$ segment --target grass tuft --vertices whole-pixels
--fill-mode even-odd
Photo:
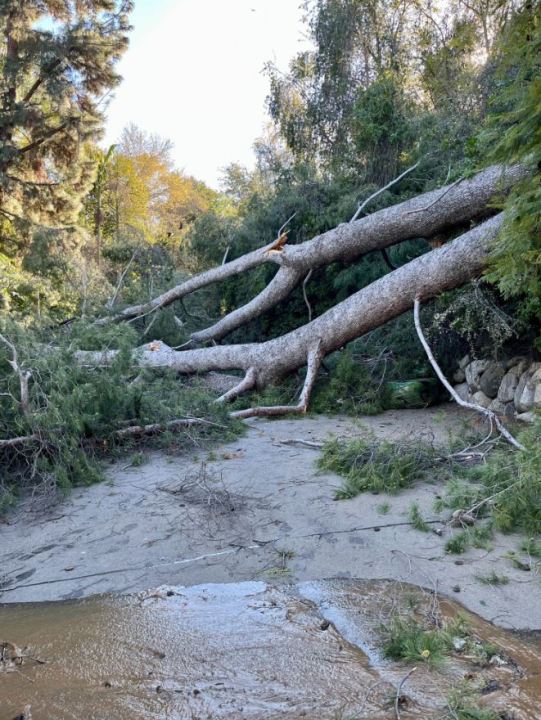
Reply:
[[[419,507],[417,503],[413,503],[410,508],[409,513],[409,517],[413,528],[422,532],[428,532],[430,528],[429,524],[425,521],[420,511]]]

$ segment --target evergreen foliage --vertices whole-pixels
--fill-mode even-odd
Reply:
[[[94,173],[94,163],[87,144],[99,137],[102,119],[100,98],[120,81],[114,65],[127,47],[128,16],[132,6],[131,0],[87,0],[83,2],[69,2],[65,0],[3,0],[0,6],[0,25],[5,42],[0,64],[0,95],[2,99],[0,130],[0,214],[9,221],[15,221],[20,228],[31,223],[54,226],[73,224],[76,219],[83,195],[87,192]]]
[[[493,111],[481,140],[493,148],[492,157],[508,163],[521,162],[530,164],[534,170],[533,174],[514,189],[506,204],[506,221],[499,238],[493,249],[493,261],[489,278],[496,283],[505,297],[521,296],[521,311],[526,318],[541,320],[541,64],[541,3],[529,3],[513,17],[502,38],[499,46],[497,78],[499,87],[492,100]]]

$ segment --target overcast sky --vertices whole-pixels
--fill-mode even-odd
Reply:
[[[300,0],[136,0],[130,46],[119,67],[124,80],[117,89],[108,110],[106,144],[115,142],[124,126],[132,121],[144,129],[171,139],[175,145],[174,155],[178,167],[217,188],[221,168],[234,161],[250,166],[253,162],[252,143],[261,132],[266,119],[265,100],[268,90],[268,79],[261,73],[265,62],[272,60],[285,70],[291,57],[307,44],[301,20]]]

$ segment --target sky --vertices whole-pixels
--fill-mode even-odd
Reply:
[[[301,18],[300,0],[136,0],[130,46],[118,67],[123,79],[108,107],[105,144],[109,145],[117,140],[123,127],[131,122],[148,131],[170,139],[174,142],[174,157],[177,167],[215,188],[219,187],[220,169],[233,162],[253,167],[252,143],[260,135],[268,118],[264,105],[270,84],[262,72],[265,62],[272,61],[285,71],[290,59],[308,44]]]

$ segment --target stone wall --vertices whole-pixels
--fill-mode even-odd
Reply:
[[[535,419],[535,410],[541,410],[541,362],[535,362],[524,357],[516,357],[506,361],[474,360],[468,355],[461,360],[458,369],[453,378],[456,391],[462,399],[470,401],[508,417],[514,417],[520,420],[531,422]]]

